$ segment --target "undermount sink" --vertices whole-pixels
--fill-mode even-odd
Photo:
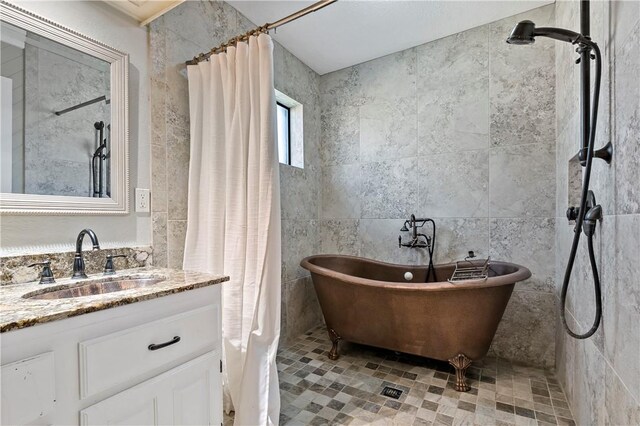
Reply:
[[[97,281],[92,281],[80,284],[62,288],[57,287],[43,292],[39,291],[26,294],[22,297],[29,299],[45,300],[84,297],[116,292],[155,285],[161,282],[165,281],[166,277],[124,277],[120,279],[115,278],[104,279]]]

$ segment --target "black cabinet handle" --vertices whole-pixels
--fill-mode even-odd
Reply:
[[[149,344],[148,349],[152,351],[161,349],[174,344],[178,343],[181,339],[179,336],[175,336],[172,340],[159,344]]]

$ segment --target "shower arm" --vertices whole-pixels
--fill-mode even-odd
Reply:
[[[536,27],[533,36],[540,36],[550,38],[561,41],[568,42],[572,44],[583,44],[588,46],[592,46],[594,44],[589,37],[564,28],[546,27]]]

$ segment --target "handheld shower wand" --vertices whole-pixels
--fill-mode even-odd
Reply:
[[[568,334],[577,339],[584,339],[593,335],[598,328],[601,320],[602,308],[600,282],[593,246],[593,237],[597,223],[602,217],[602,207],[595,204],[595,197],[589,187],[593,157],[604,159],[608,164],[611,160],[611,143],[598,151],[594,150],[602,66],[602,61],[600,49],[588,36],[561,28],[546,27],[536,28],[534,23],[530,21],[521,21],[515,26],[507,40],[508,44],[521,45],[532,44],[537,36],[546,37],[578,45],[576,50],[581,56],[577,63],[582,62],[583,77],[582,81],[583,89],[582,116],[586,123],[591,122],[582,136],[583,140],[579,154],[579,158],[584,169],[580,206],[576,208],[569,208],[567,215],[570,220],[575,220],[574,237],[564,277],[561,293],[561,316],[563,324]],[[588,249],[591,267],[594,279],[594,290],[596,301],[596,311],[593,325],[587,332],[580,334],[573,331],[567,324],[565,308],[568,288],[582,230],[588,238]],[[589,101],[589,81],[588,77],[589,69],[588,61],[595,58],[595,77],[592,108],[590,118],[588,109]],[[583,2],[583,28],[588,28],[588,19],[584,16],[588,14],[588,2]],[[593,58],[590,51],[594,53]]]

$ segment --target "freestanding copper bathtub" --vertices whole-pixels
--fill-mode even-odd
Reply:
[[[515,283],[531,276],[530,271],[524,266],[491,260],[488,278],[484,280],[466,281],[453,284],[447,281],[454,272],[455,264],[436,265],[435,269],[437,282],[426,282],[427,267],[390,264],[362,258],[342,255],[316,255],[301,260],[301,266],[311,272],[313,282],[333,346],[328,354],[330,359],[338,359],[338,342],[342,340],[448,361],[455,368],[457,378],[455,387],[459,391],[470,390],[465,380],[465,372],[473,360],[478,360],[486,355],[511,295]],[[414,274],[411,280],[404,279],[406,271]]]

